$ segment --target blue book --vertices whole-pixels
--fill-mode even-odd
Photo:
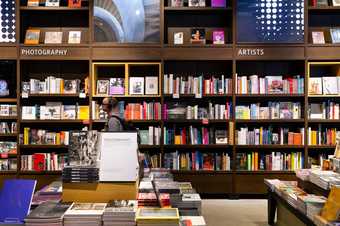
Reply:
[[[12,225],[23,224],[25,219],[29,212],[31,206],[32,200],[36,185],[36,180],[11,179],[9,180],[4,180],[3,187],[0,194],[0,225]]]

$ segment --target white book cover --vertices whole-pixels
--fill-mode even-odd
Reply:
[[[322,87],[323,89],[322,82],[322,78],[319,78],[315,77],[313,78],[309,78],[308,93],[311,95],[321,95],[323,94],[322,89],[323,91]]]
[[[129,91],[130,95],[144,95],[144,77],[130,77],[129,84]]]
[[[203,216],[181,216],[180,219],[181,221],[190,220],[192,225],[193,226],[206,226],[206,223]]]
[[[168,75],[167,74],[164,74],[163,87],[164,94],[169,94],[169,87],[168,84],[169,86]]]
[[[169,94],[173,94],[173,84],[174,86],[173,74],[170,74],[169,77]]]
[[[50,7],[59,7],[60,5],[60,0],[46,0],[45,5],[45,6]]]
[[[69,31],[68,43],[71,44],[80,44],[81,42],[81,31]]]
[[[338,82],[337,77],[324,77],[322,78],[323,90],[323,94],[328,95],[337,95],[338,93]]]
[[[251,77],[250,75],[251,89],[251,94],[258,94],[259,92],[258,76],[256,75],[252,75]]]
[[[149,140],[148,138],[149,143],[147,144],[152,145],[154,144],[153,140],[154,142],[154,127],[153,126],[149,126],[149,134],[148,132],[149,136]]]
[[[25,120],[35,120],[36,118],[36,107],[32,106],[23,106],[22,109],[22,119]]]
[[[158,93],[158,77],[154,76],[152,77],[145,77],[145,94],[150,95],[157,95]]]

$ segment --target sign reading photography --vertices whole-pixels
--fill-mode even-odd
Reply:
[[[40,58],[54,59],[52,58],[59,59],[87,59],[89,56],[89,48],[81,47],[29,47],[22,47],[20,50],[20,54],[21,58],[37,58],[42,59]]]
[[[46,48],[22,48],[21,51],[21,56],[67,56],[68,50],[69,49],[64,49]]]

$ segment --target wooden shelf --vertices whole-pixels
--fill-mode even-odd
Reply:
[[[67,149],[68,147],[68,145],[20,145],[20,149]]]
[[[18,117],[16,116],[0,116],[0,120],[17,120]]]
[[[284,171],[266,170],[251,171],[243,170],[236,170],[235,172],[238,174],[295,174],[295,171]]]
[[[161,96],[159,95],[133,95],[129,96],[121,95],[94,95],[93,98],[101,98],[114,97],[119,99],[120,98],[125,98],[129,99],[138,98],[161,98]]]
[[[35,7],[25,6],[20,6],[20,10],[25,11],[84,11],[89,10],[89,7],[72,8],[70,7],[65,6],[55,7],[39,6]]]
[[[172,150],[174,149],[229,149],[233,146],[229,145],[222,144],[220,145],[216,144],[202,145],[192,145],[188,144],[190,145],[163,145],[166,152],[166,149]],[[217,150],[213,150],[215,151]]]
[[[232,11],[232,7],[164,7],[164,10],[167,11]]]
[[[49,123],[61,124],[66,123],[73,123],[77,124],[82,123],[84,123],[82,122],[87,120],[21,120],[21,123]]]
[[[0,137],[17,137],[18,134],[16,133],[13,133],[9,134],[0,134]]]
[[[308,149],[335,149],[336,146],[334,145],[308,145]]]
[[[1,171],[0,169],[0,175],[14,175],[18,172],[13,170],[7,171]]]
[[[16,103],[17,101],[17,99],[15,98],[0,98],[0,103]]]
[[[58,175],[60,174],[61,176],[62,172],[63,171],[21,171],[23,170],[19,171],[20,174],[25,175]]]
[[[162,120],[126,120],[127,122],[134,123],[139,123],[143,124],[147,123],[154,124],[158,124],[162,122]],[[93,123],[105,123],[108,121],[106,120],[92,120]]]
[[[318,6],[316,7],[310,6],[309,5],[308,10],[312,12],[319,11],[335,11],[340,10],[340,7],[338,6]]]
[[[324,119],[310,119],[309,118],[308,123],[339,123],[340,121],[338,120]]]
[[[256,120],[236,119],[235,122],[238,123],[281,123],[279,124],[284,123],[303,123],[305,122],[304,119],[260,119]]]
[[[303,149],[304,147],[304,145],[287,145],[283,144],[285,145],[236,145],[236,148],[241,149]]]
[[[329,98],[336,97],[340,97],[340,95],[308,95],[308,98]]]
[[[201,175],[208,174],[231,174],[234,172],[232,171],[225,171],[219,170],[221,171],[211,170],[171,170],[171,173],[178,174],[203,174]]]
[[[236,97],[239,98],[267,98],[265,99],[274,98],[293,98],[304,97],[304,94],[236,94]]]
[[[23,99],[27,99],[31,97],[69,97],[80,98],[79,95],[80,94],[30,94],[29,93],[28,98],[24,98],[22,97]],[[86,99],[88,96],[87,94]]]
[[[185,98],[189,98],[202,99],[200,98],[196,98],[194,94],[181,94],[180,93],[179,98],[173,98],[173,95],[166,94],[165,93],[164,98],[172,98],[173,100]],[[234,95],[230,94],[221,94],[223,95],[217,94],[208,94],[206,95],[202,95],[202,98],[228,98],[228,97],[230,98]]]
[[[232,120],[224,119],[226,120],[207,119],[208,123],[203,122],[203,119],[196,119],[198,120],[192,119],[167,119],[169,120],[164,120],[164,123],[173,124],[177,123],[188,124],[215,124],[224,123],[228,123]]]
[[[139,145],[138,148],[141,149],[160,149],[161,147],[161,145],[146,145],[142,144],[144,145]]]

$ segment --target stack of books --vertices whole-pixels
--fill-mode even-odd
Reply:
[[[311,182],[320,187],[326,190],[330,190],[331,186],[339,186],[340,184],[340,174],[335,172],[329,171],[313,170],[310,175],[309,178],[310,182]]]
[[[249,171],[266,170],[272,171],[279,170],[283,171],[285,170],[292,171],[298,169],[302,169],[304,166],[304,155],[300,152],[286,154],[288,153],[273,152],[270,154],[264,155],[266,154],[260,154],[257,152],[250,153],[237,153],[236,159],[237,163],[237,170],[245,170]]]
[[[17,132],[17,123],[15,122],[0,122],[0,134],[13,134]]]
[[[65,166],[62,172],[62,179],[64,183],[94,183],[98,182],[99,178],[99,169],[94,167],[71,167]]]
[[[181,225],[188,226],[186,225],[199,226],[205,226],[207,225],[205,221],[204,217],[200,216],[181,216],[180,219]]]
[[[179,214],[178,209],[174,208],[139,208],[137,212],[136,217],[137,226],[163,226],[161,225],[168,226],[178,226],[179,224]]]
[[[73,203],[73,204],[66,212],[64,216],[64,226],[86,225],[101,226],[102,224],[102,216],[104,212],[105,208],[107,204],[105,203]]]
[[[136,225],[135,221],[135,217],[137,209],[137,201],[135,200],[115,200],[108,203],[110,204],[107,205],[103,214],[103,226],[122,226],[120,225],[129,226],[134,226]]]
[[[258,75],[253,75],[251,76],[237,76],[236,79],[236,93],[239,94],[304,94],[304,78],[302,78],[298,75],[296,76],[283,78],[282,76],[266,76],[260,79]]]
[[[137,197],[138,203],[138,207],[157,207],[159,206],[158,199],[155,192],[153,190],[152,192],[146,193],[138,193],[138,199]]]
[[[175,97],[179,96],[181,94],[191,94],[197,97],[202,97],[202,95],[211,95],[209,94],[217,95],[232,94],[232,79],[227,78],[223,75],[217,77],[213,76],[207,79],[203,75],[197,76],[180,76],[172,74],[166,75],[165,73],[164,78],[164,94],[171,95]]]
[[[59,171],[63,170],[64,166],[66,165],[66,161],[67,157],[66,156],[62,154],[48,153],[36,153],[32,155],[21,155],[21,170],[24,171]]]
[[[236,143],[239,145],[273,145],[277,144],[284,145],[284,144],[291,145],[304,145],[304,128],[300,128],[300,132],[293,132],[289,131],[289,128],[278,128],[274,129],[271,127],[265,128],[261,127],[259,128],[255,128],[251,130],[247,127],[239,129],[236,133]]]
[[[231,170],[231,157],[226,153],[204,153],[197,151],[189,153],[178,153],[180,152],[166,153],[164,154],[164,158],[163,167],[167,169],[176,170],[191,170],[196,171],[200,170],[223,171],[227,171]]]
[[[180,210],[179,211],[181,216],[198,216],[202,214],[202,201],[200,195],[196,193],[191,193],[193,194],[186,193],[188,194],[182,194],[182,198],[181,203],[180,201],[176,207]]]
[[[312,221],[315,215],[319,215],[323,207],[326,202],[326,198],[324,196],[320,196],[311,194],[306,194],[308,195],[302,195],[297,197],[297,209],[299,210],[309,218],[310,218]]]
[[[257,103],[245,106],[236,106],[235,113],[236,111],[236,119],[300,119],[301,117],[301,103],[297,102],[298,103],[288,102],[268,102],[268,106],[264,106],[260,103]]]
[[[150,193],[154,192],[154,189],[152,181],[148,178],[143,178],[139,185],[139,192],[142,193],[148,193],[152,192]]]
[[[43,203],[33,210],[25,219],[25,225],[30,226],[43,226],[50,225],[59,226],[63,226],[63,217],[66,211],[70,208],[71,204],[65,203],[61,203],[58,201],[48,201]]]
[[[165,208],[167,208],[171,207],[170,200],[170,194],[166,193],[163,193],[159,194],[159,197],[160,207]]]
[[[160,194],[161,193],[172,194],[176,194],[180,193],[179,184],[171,179],[157,179],[157,177],[154,181],[155,187],[156,192]]]

